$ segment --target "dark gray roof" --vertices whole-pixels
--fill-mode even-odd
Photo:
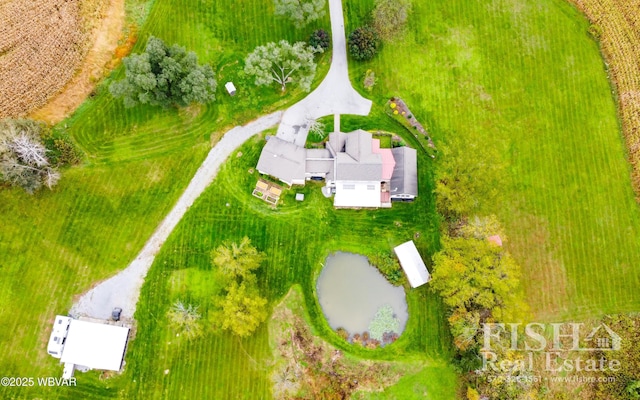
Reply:
[[[371,133],[361,130],[357,130],[348,134],[331,134],[335,137],[330,138],[330,145],[335,145],[334,150],[337,150],[336,176],[336,180],[357,181],[380,181],[382,177],[382,155],[372,153],[372,137]]]
[[[290,184],[294,181],[299,181],[305,179],[306,150],[294,144],[275,137],[270,137],[262,151],[256,168],[262,173],[275,177],[286,183]]]
[[[416,150],[405,146],[401,147],[398,147],[391,150],[396,162],[390,184],[390,189],[391,195],[404,194],[409,194],[414,196],[418,195],[417,155]]]

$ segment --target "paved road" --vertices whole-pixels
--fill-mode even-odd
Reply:
[[[135,312],[136,306],[144,279],[158,252],[170,234],[193,203],[214,179],[221,165],[229,156],[233,152],[252,136],[278,124],[282,116],[280,111],[262,117],[242,127],[236,127],[226,132],[222,139],[214,146],[203,163],[174,207],[162,222],[136,258],[127,268],[111,278],[100,283],[82,296],[72,307],[71,314],[75,316],[86,316],[103,319],[108,319],[114,306],[123,308],[122,317],[127,318],[132,318]]]
[[[328,115],[345,114],[368,115],[371,108],[372,102],[362,96],[352,87],[349,79],[347,59],[345,30],[342,4],[342,0],[329,0],[332,36],[333,56],[328,74],[318,87],[305,98],[285,111],[277,133],[278,137],[286,141],[294,143],[300,147],[304,147],[308,132],[307,120],[310,118],[315,119]]]

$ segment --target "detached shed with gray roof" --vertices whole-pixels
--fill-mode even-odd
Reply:
[[[390,182],[390,188],[391,200],[414,200],[418,195],[418,181],[417,158],[417,153],[415,149],[404,146],[391,149],[395,162],[395,167]]]

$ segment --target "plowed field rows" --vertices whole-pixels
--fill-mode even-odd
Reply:
[[[86,19],[85,8],[79,1],[51,0],[41,1],[8,0],[0,4],[0,118],[11,116],[21,116],[43,105],[71,79],[79,66],[87,50],[86,40],[88,36],[87,31],[92,22]]]
[[[640,200],[640,0],[571,0],[601,31],[600,38],[601,48],[608,65],[609,71],[617,90],[619,101],[619,111],[630,159],[632,166],[632,177],[636,194],[636,198]]]

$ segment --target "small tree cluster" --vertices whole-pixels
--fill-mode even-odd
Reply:
[[[322,51],[327,50],[330,46],[330,37],[328,33],[323,29],[319,29],[314,31],[311,35],[309,40],[309,44],[312,48],[317,49]]]
[[[57,169],[53,166],[48,158],[48,150],[42,142],[41,137],[44,126],[30,120],[2,120],[0,124],[0,181],[6,182],[11,185],[21,187],[29,193],[33,193],[45,185],[50,189],[59,181],[60,175]]]
[[[458,236],[452,237],[445,235],[442,240],[442,250],[434,255],[434,271],[432,275],[431,287],[438,292],[451,311],[449,322],[454,339],[454,344],[461,354],[468,354],[470,359],[477,357],[478,351],[482,346],[480,327],[484,322],[518,322],[526,316],[528,307],[525,302],[520,283],[520,268],[506,250],[488,240],[487,237],[502,230],[494,217],[472,219],[468,227],[459,229]]]
[[[285,16],[291,19],[296,28],[301,28],[308,24],[321,18],[325,15],[325,10],[326,0],[274,0],[275,10],[275,14],[279,16]]]
[[[349,52],[353,58],[359,61],[367,61],[372,59],[377,53],[380,44],[378,36],[375,30],[368,26],[364,26],[355,29],[349,36],[348,41]]]
[[[296,82],[304,91],[309,92],[316,72],[315,53],[318,49],[313,48],[302,42],[298,42],[292,45],[288,41],[283,40],[277,43],[271,42],[265,45],[256,47],[253,52],[248,55],[245,61],[245,74],[255,76],[255,84],[259,86],[273,84],[274,82],[280,85],[282,91],[284,92],[288,83],[292,82]]]
[[[167,315],[170,327],[177,331],[188,339],[193,339],[201,336],[203,332],[202,326],[200,323],[201,316],[198,311],[198,307],[190,304],[185,306],[183,302],[177,300],[170,309]]]
[[[387,41],[391,41],[403,31],[412,8],[411,0],[377,0],[375,7],[372,13],[372,26],[382,40]]]
[[[248,237],[244,237],[239,244],[234,242],[221,245],[211,252],[212,264],[220,270],[223,278],[229,281],[225,296],[222,301],[220,315],[220,324],[223,329],[228,330],[241,337],[250,336],[267,317],[267,300],[261,297],[256,286],[256,279],[253,273],[260,265],[264,259],[264,254],[259,252],[256,248],[252,246]]]
[[[216,82],[213,71],[209,65],[199,65],[195,52],[187,52],[184,47],[176,45],[168,46],[160,39],[152,36],[148,40],[144,54],[133,54],[123,59],[125,70],[125,78],[110,85],[109,89],[114,98],[123,98],[126,107],[132,107],[141,104],[166,107],[173,105],[178,106],[187,106],[193,103],[208,103],[215,99]]]

